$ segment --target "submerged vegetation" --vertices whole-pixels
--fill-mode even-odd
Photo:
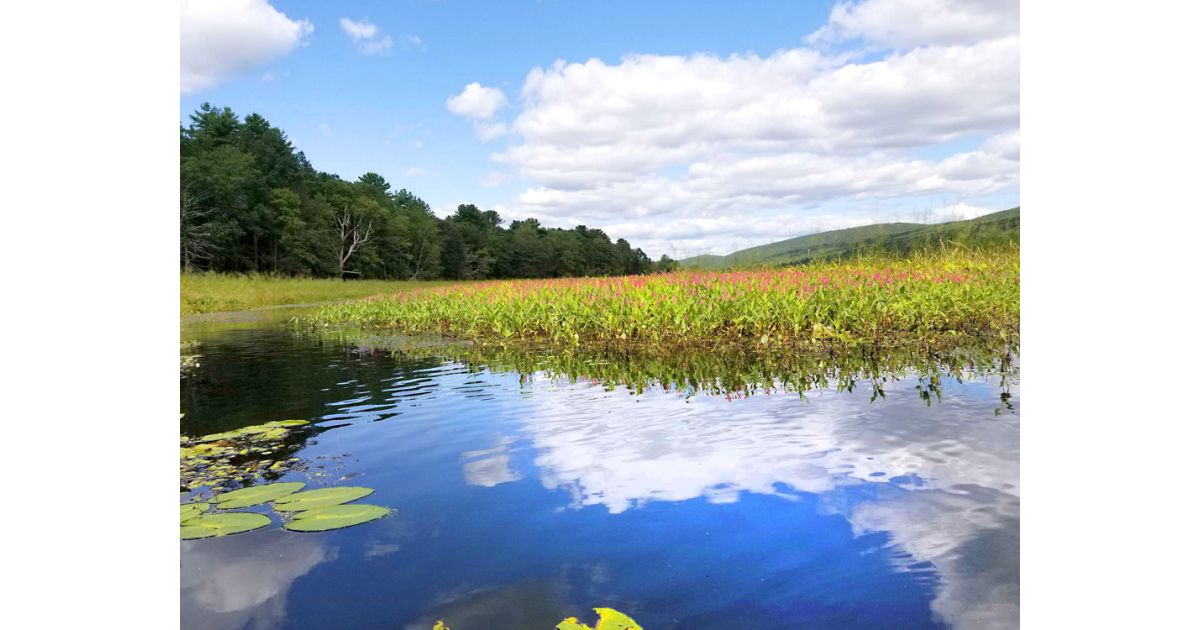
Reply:
[[[322,307],[307,323],[322,328],[345,326],[447,335],[486,343],[547,342],[558,347],[591,346],[666,349],[684,348],[773,348],[803,346],[940,346],[971,338],[1017,344],[1019,333],[1019,249],[1015,246],[985,250],[944,250],[924,252],[907,258],[869,257],[782,269],[723,272],[679,272],[621,277],[462,283]]]

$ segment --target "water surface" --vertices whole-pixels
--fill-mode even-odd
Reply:
[[[1019,389],[1015,376],[943,375],[930,395],[930,369],[898,374],[874,387],[814,386],[801,394],[783,387],[643,386],[638,393],[602,378],[566,378],[469,365],[435,356],[400,358],[349,341],[298,335],[269,318],[248,322],[194,321],[183,328],[199,361],[181,375],[182,431],[192,436],[287,418],[311,419],[320,428],[295,448],[306,469],[282,477],[322,485],[364,485],[377,489],[370,502],[397,510],[389,518],[340,531],[295,534],[276,527],[223,538],[181,542],[181,619],[185,628],[428,628],[442,618],[455,630],[552,628],[567,615],[592,620],[590,608],[607,605],[628,613],[646,628],[1016,628],[1019,599]]]

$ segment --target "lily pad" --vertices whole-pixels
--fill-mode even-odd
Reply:
[[[310,421],[297,419],[274,421],[266,423],[261,426],[270,427],[288,427],[303,426],[309,424]]]
[[[209,507],[209,503],[186,503],[180,505],[180,519],[181,523],[198,516],[207,511]]]
[[[599,615],[599,621],[594,630],[642,630],[641,626],[626,615],[611,608],[595,608],[595,612]],[[593,630],[591,626],[581,623],[576,617],[568,617],[556,626],[556,630]]]
[[[610,608],[597,608],[593,610],[599,615],[599,621],[596,630],[644,630],[636,622],[626,615],[620,612]]]
[[[297,513],[294,519],[285,523],[284,528],[288,530],[310,532],[333,530],[360,524],[381,518],[389,514],[391,510],[383,507],[363,504],[349,504],[318,508]]]
[[[286,482],[266,484],[244,488],[215,496],[218,508],[226,509],[247,507],[269,502],[297,491],[304,487],[304,482]]]
[[[202,443],[207,442],[212,442],[231,439],[238,437],[241,435],[238,431],[229,431],[220,433],[204,435],[197,440]]]
[[[286,512],[294,512],[343,504],[362,498],[372,493],[374,489],[363,487],[346,486],[316,489],[287,495],[275,501],[274,507],[277,511]]]
[[[270,518],[262,514],[248,513],[225,513],[221,514],[206,514],[194,517],[181,525],[180,530],[181,539],[187,540],[234,534],[253,530],[268,526],[271,522]]]

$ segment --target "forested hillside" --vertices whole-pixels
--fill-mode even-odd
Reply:
[[[914,251],[943,245],[976,248],[983,248],[1020,242],[1020,209],[1014,208],[967,220],[931,225],[904,223],[877,224],[813,234],[737,251],[724,256],[705,255],[682,259],[678,264],[688,268],[716,269],[737,267],[786,265],[841,258],[862,254],[906,255]]]
[[[294,148],[284,132],[256,113],[241,119],[232,110],[204,105],[190,117],[190,125],[181,128],[180,163],[180,265],[184,271],[255,272],[287,275],[419,279],[468,279],[636,274],[671,269],[675,263],[666,256],[656,262],[621,238],[613,243],[603,231],[580,225],[570,230],[542,227],[536,219],[516,220],[506,227],[497,213],[462,204],[448,219],[435,216],[427,203],[406,189],[394,190],[382,176],[368,172],[352,182],[314,169],[303,153]]]

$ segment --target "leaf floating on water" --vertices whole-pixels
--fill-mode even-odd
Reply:
[[[599,621],[594,630],[643,630],[637,623],[625,614],[610,608],[597,608],[593,610],[599,615]],[[568,617],[556,626],[556,630],[593,630],[590,626],[583,624],[575,617]]]
[[[636,622],[626,615],[620,612],[610,608],[597,608],[593,610],[599,615],[599,621],[595,630],[644,630]]]
[[[303,426],[309,424],[310,421],[298,419],[292,419],[288,420],[274,421],[266,423],[261,426],[270,427],[288,427]]]
[[[383,507],[363,504],[351,504],[347,505],[337,505],[309,510],[297,513],[294,519],[284,524],[284,528],[288,530],[310,532],[333,530],[360,524],[381,518],[389,514],[391,510]]]
[[[264,527],[271,523],[270,518],[262,514],[248,513],[225,513],[221,514],[206,514],[194,517],[181,525],[180,530],[181,539],[188,540],[228,535],[250,531]]]
[[[181,523],[198,516],[207,511],[209,507],[209,503],[186,503],[180,505],[180,519]]]
[[[304,482],[287,482],[283,483],[273,483],[236,490],[216,496],[217,507],[223,509],[239,508],[252,506],[270,502],[297,491],[304,487]]]
[[[433,626],[433,630],[452,630],[449,626],[445,624],[443,620],[437,620]]]
[[[199,438],[198,441],[202,443],[232,439],[238,437],[240,434],[236,431],[226,432],[206,435]]]
[[[372,488],[347,486],[316,489],[287,495],[276,501],[273,506],[277,511],[286,512],[293,512],[344,504],[364,497],[374,492]]]

